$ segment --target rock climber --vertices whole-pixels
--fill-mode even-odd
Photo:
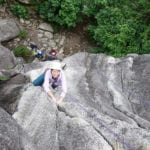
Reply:
[[[60,61],[51,61],[50,68],[48,69],[36,79],[33,82],[33,83],[35,86],[39,86],[39,85],[43,84],[43,86],[45,91],[48,95],[53,101],[54,102],[58,105],[62,102],[65,97],[65,96],[67,92],[67,88],[66,79],[64,74],[62,70],[62,65]],[[60,91],[60,94],[58,98],[55,97],[54,92],[56,92],[56,90]]]

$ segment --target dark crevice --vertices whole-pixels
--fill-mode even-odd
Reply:
[[[84,121],[88,122],[89,125],[92,126],[92,127],[100,136],[104,138],[104,139],[107,143],[107,144],[111,146],[112,150],[114,150],[114,149],[113,145],[108,141],[110,140],[106,140],[108,139],[97,129],[90,123],[86,120]],[[62,109],[58,106],[57,109],[58,107],[58,111],[63,112],[67,117],[74,118],[74,117],[69,115],[66,111]],[[61,148],[60,150],[62,150]]]
[[[59,122],[58,117],[58,111],[56,109],[56,128],[55,126],[56,130],[56,142],[58,142],[58,148],[59,146],[59,137],[58,139],[59,135],[59,132],[58,131],[59,125],[58,120]],[[59,149],[60,149],[60,148],[59,147]]]
[[[58,111],[63,112],[66,116],[70,118],[74,118],[75,117],[70,115],[64,110],[60,108],[62,107],[58,106],[57,106]]]
[[[124,92],[124,88],[123,79],[123,74],[122,65],[121,68],[121,78],[120,76],[121,80],[121,84],[122,92]]]
[[[117,107],[113,106],[115,110],[115,109],[118,110],[120,113],[124,113],[128,117],[133,120],[133,121],[136,122],[137,126],[143,129],[150,129],[150,123],[149,123],[149,126],[146,127],[146,126],[142,125],[140,122],[137,122],[137,119],[139,119],[137,118],[137,119],[135,118],[136,117],[135,114],[133,114],[129,112],[123,111],[118,108]],[[146,122],[149,122],[145,120]],[[137,116],[138,117],[138,116]]]
[[[97,133],[101,135],[108,144],[109,145],[111,146],[112,150],[115,150],[113,145],[108,141],[110,140],[107,140],[107,139],[100,131],[90,124]]]

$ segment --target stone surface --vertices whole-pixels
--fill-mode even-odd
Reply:
[[[70,118],[65,116],[65,114],[59,113],[59,122],[58,126],[59,132],[59,145],[60,149],[71,150],[112,150],[112,148],[98,132],[88,123],[84,120],[80,118]]]
[[[30,4],[31,1],[29,0],[17,0],[20,2],[26,4]]]
[[[53,37],[53,34],[50,32],[46,32],[43,34],[46,34],[44,35],[50,39],[54,38]]]
[[[12,39],[19,35],[20,30],[18,26],[14,20],[12,19],[0,19],[0,42],[7,41]]]
[[[11,116],[1,108],[0,109],[0,149],[3,150],[33,150],[37,150],[36,146],[34,145],[32,140],[22,129],[12,117],[13,116]]]
[[[121,59],[116,59],[112,57],[107,57],[104,55],[89,55],[86,53],[82,53],[71,56],[73,58],[68,57],[65,61],[67,64],[68,68],[66,71],[67,77],[69,81],[69,93],[74,93],[82,99],[83,95],[89,100],[83,100],[86,104],[91,100],[90,104],[93,104],[96,109],[100,111],[110,111],[109,115],[114,115],[109,109],[119,110],[123,112],[130,112],[136,114],[143,115],[140,113],[144,112],[148,114],[150,112],[148,108],[144,107],[144,103],[149,102],[150,97],[149,92],[150,86],[149,79],[150,55],[145,55],[134,57],[128,57]],[[72,81],[75,84],[72,87]],[[74,80],[75,76],[78,80]],[[138,102],[132,102],[136,100]],[[117,117],[115,113],[114,117]]]
[[[39,23],[37,20],[29,19],[28,20],[20,19],[16,26],[15,20],[11,19],[12,20],[1,19],[0,22],[0,38],[1,39],[0,41],[6,41],[5,44],[5,46],[12,50],[13,49],[18,45],[22,45],[22,44],[28,47],[33,43],[38,46],[39,49],[44,49],[44,51],[49,49],[54,48],[62,51],[63,49],[63,45],[65,40],[65,36],[63,35],[55,34],[53,33],[53,29],[51,25],[46,23]],[[18,33],[17,30],[24,30],[28,32],[28,34],[26,38],[24,39],[16,38],[13,40],[9,40],[12,39],[18,35],[20,31]],[[13,27],[14,28],[9,27],[9,25]],[[12,23],[9,22],[13,21],[12,22]],[[7,27],[6,25],[7,23]],[[18,27],[19,25],[19,29]],[[14,25],[11,25],[12,24]]]
[[[7,114],[1,107],[0,110],[0,149],[3,150],[20,150],[21,148],[21,143],[19,133],[19,128],[15,120],[8,115],[10,114]]]
[[[65,37],[66,36],[62,36],[61,40],[60,41],[59,43],[62,47],[64,45]]]
[[[38,36],[38,38],[42,38],[43,36],[43,34],[39,33]]]
[[[20,124],[37,146],[43,150],[55,147],[56,149],[65,150],[82,150],[86,149],[93,150],[103,149],[105,150],[113,149],[117,146],[116,142],[119,143],[119,150],[146,150],[146,147],[150,145],[150,126],[149,113],[150,113],[148,105],[149,101],[149,92],[150,86],[149,79],[150,55],[133,55],[120,59],[116,59],[102,54],[100,55],[84,53],[78,53],[67,58],[63,62],[67,63],[67,67],[64,71],[67,79],[68,91],[65,100],[60,106],[56,107],[43,91],[42,87],[34,87],[30,84],[24,88],[23,93],[18,106],[18,111],[13,115],[16,120]],[[23,73],[31,79],[32,81],[49,66],[49,62],[37,62],[34,64],[29,64],[24,66]]]
[[[106,149],[110,146],[114,148],[117,140],[117,142],[118,142],[120,146],[119,146],[121,150],[127,150],[129,149],[136,150],[142,147],[141,150],[145,150],[144,148],[145,146],[150,144],[149,142],[150,140],[150,135],[149,130],[146,130],[142,128],[138,127],[138,126],[134,121],[132,124],[125,121],[121,121],[117,119],[115,119],[99,112],[94,109],[87,106],[85,106],[78,101],[77,100],[73,102],[72,101],[72,99],[70,99],[71,102],[66,102],[59,106],[59,112],[63,112],[66,116],[67,119],[69,116],[72,120],[72,122],[74,118],[81,118],[85,121],[89,123],[89,125],[93,127],[93,130],[96,130],[105,140],[107,144],[104,146],[104,150],[106,147]],[[60,134],[60,141],[64,141],[62,145],[67,149],[68,149],[69,142],[70,138],[72,141],[72,136],[73,132],[70,131],[74,130],[67,124],[69,124],[65,118],[65,117],[61,117],[64,118],[60,120],[63,120],[60,125],[61,130],[59,136]],[[71,135],[68,141],[65,136],[63,136],[67,134],[67,136]],[[66,124],[66,126],[62,128],[63,124]],[[68,142],[66,146],[65,140],[66,141]],[[65,129],[66,132],[67,133],[63,133]],[[78,128],[75,130],[77,133]],[[82,136],[86,135],[85,132]],[[79,139],[77,138],[76,137],[75,141]],[[67,127],[69,131],[66,131]],[[82,144],[78,146],[79,148]],[[80,137],[79,134],[78,137]],[[64,121],[65,123],[62,122]]]
[[[45,23],[41,23],[38,28],[42,30],[52,32],[53,33],[54,32],[52,26],[49,24]]]
[[[51,101],[46,94],[41,88],[42,87],[33,87],[33,86],[29,84],[24,88],[22,97],[21,98],[19,103],[18,110],[13,116],[17,121],[19,125],[21,125],[24,130],[26,131],[29,136],[34,142],[34,143],[37,147],[38,150],[46,150],[51,149],[58,150],[58,136],[56,123],[57,117],[57,112],[56,107]]]
[[[8,113],[12,114],[16,111],[17,103],[17,99],[19,98],[20,92],[21,89],[24,84],[26,83],[27,79],[26,77],[20,74],[18,74],[14,72],[5,71],[5,73],[3,70],[3,75],[1,75],[7,77],[10,79],[4,82],[0,81],[0,90],[1,88],[0,93],[1,96],[0,101],[0,106],[5,109]]]
[[[13,67],[14,67],[16,61],[14,56],[12,52],[8,49],[4,47],[1,45],[0,46],[0,70],[3,69],[9,69]]]

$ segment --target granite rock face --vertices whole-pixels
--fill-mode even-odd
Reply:
[[[14,55],[10,50],[6,48],[1,45],[0,46],[0,70],[4,69],[8,69],[14,67],[14,66],[16,62],[15,56]]]
[[[41,86],[34,87],[27,79],[29,78],[31,82],[39,75],[45,71],[50,65],[50,61],[43,62],[35,61],[30,64],[25,64],[21,63],[17,65],[14,55],[6,48],[0,45],[0,102],[0,149],[19,150],[112,150],[116,149],[121,150],[150,150],[150,74],[150,55],[140,55],[133,54],[123,58],[119,59],[100,54],[78,53],[72,56],[65,58],[63,62],[67,64],[67,67],[64,71],[67,79],[68,91],[64,101],[61,105],[57,106],[53,102],[46,94]],[[0,42],[7,41],[14,38],[19,34],[20,30],[14,20],[0,20]],[[45,30],[45,32],[41,31],[46,36],[52,37],[53,30],[52,27],[44,23],[45,24],[40,24],[39,29]],[[64,37],[63,39],[57,41],[63,46]],[[2,77],[7,77],[7,81],[2,81]],[[20,2],[27,3],[30,1],[22,0]],[[57,97],[59,92],[55,91]],[[13,115],[11,116],[7,113],[8,112]],[[56,43],[53,44],[54,48]]]
[[[38,148],[43,150],[47,149],[74,150],[83,150],[87,149],[92,150],[111,150],[119,147],[119,150],[147,150],[150,145],[150,122],[149,115],[150,111],[148,106],[150,101],[149,95],[150,83],[149,77],[150,59],[150,55],[130,55],[122,59],[118,59],[101,54],[101,55],[82,53],[78,53],[67,58],[63,62],[67,63],[67,68],[63,71],[66,75],[68,88],[68,92],[64,101],[61,105],[56,106],[48,96],[44,92],[42,87],[35,87],[31,84],[26,85],[22,91],[22,94],[18,106],[18,110],[12,115]],[[23,73],[31,79],[31,82],[50,65],[50,61],[46,62],[37,62],[36,65],[30,64],[24,66]]]
[[[18,106],[18,110],[13,116],[17,121],[18,123],[23,129],[27,134],[34,142],[33,144],[37,146],[37,150],[45,150],[52,149],[59,150],[58,143],[58,139],[57,124],[56,126],[57,120],[57,111],[56,107],[47,96],[45,92],[44,93],[41,87],[35,87],[30,84],[29,84],[25,86],[23,90],[23,94],[20,100],[20,102]]]
[[[1,96],[0,101],[0,107],[1,107],[6,110],[9,114],[13,114],[16,110],[18,101],[17,100],[19,99],[20,95],[20,91],[21,89],[27,81],[27,78],[21,74],[15,74],[8,71],[6,74],[6,70],[5,72],[2,73],[9,78],[7,81],[0,81],[0,90],[1,88],[0,93]]]
[[[16,20],[10,19],[0,19],[0,70],[5,69],[9,69],[15,66],[16,64],[16,59],[14,55],[10,50],[5,47],[1,45],[1,42],[8,41],[18,36],[20,31],[20,30],[16,22],[14,21]]]
[[[0,109],[0,149],[3,150],[20,150],[25,149],[32,150],[36,150],[36,146],[32,144],[34,142],[28,136],[17,123],[16,120],[13,119],[12,116],[11,116],[1,108]]]
[[[0,42],[7,41],[14,38],[19,35],[20,30],[18,26],[14,20],[12,19],[0,19]]]
[[[21,149],[20,138],[19,133],[18,126],[15,120],[8,115],[1,107],[0,109],[0,142],[1,140],[0,144],[0,148],[1,150],[5,149],[9,149],[13,150],[14,149],[19,150]]]

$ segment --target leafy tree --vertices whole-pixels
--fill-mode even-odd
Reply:
[[[89,22],[88,31],[96,42],[99,49],[93,51],[99,52],[103,52],[117,57],[123,56],[129,53],[136,53],[141,54],[146,53],[150,53],[150,25],[149,27],[150,21],[150,0],[131,0],[133,1],[127,0],[32,0],[35,2],[36,8],[38,12],[41,17],[49,22],[56,24],[62,27],[66,27],[68,28],[76,26],[78,22],[86,20],[90,21]]]
[[[80,13],[81,1],[79,0],[47,0],[43,1],[39,0],[36,0],[34,1],[37,8],[37,10],[41,17],[49,22],[52,22],[57,24],[61,26],[71,27],[75,27],[78,21],[79,22],[81,20]]]
[[[28,9],[22,5],[21,5],[18,3],[13,3],[15,4],[11,5],[11,10],[13,14],[20,18],[28,18],[29,16]]]
[[[149,19],[148,19],[150,15],[148,6],[149,2],[146,0],[131,1],[125,0],[127,1],[119,0],[96,0],[92,3],[88,0],[83,10],[83,13],[89,17],[94,17],[95,21],[94,23],[90,25],[88,29],[92,35],[97,44],[103,47],[104,48],[106,53],[116,56],[126,55],[128,53],[136,53],[140,54],[145,53],[150,53],[150,38],[149,40],[150,29],[148,25],[149,23]],[[146,4],[147,2],[147,6],[145,6]]]
[[[2,4],[6,3],[6,0],[0,0],[0,4]]]

